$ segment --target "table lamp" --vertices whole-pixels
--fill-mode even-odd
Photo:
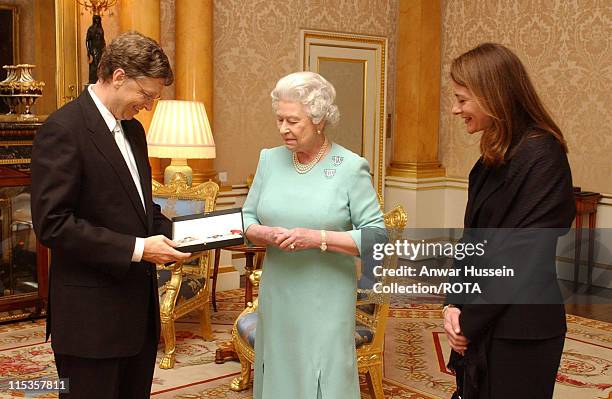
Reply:
[[[164,170],[164,184],[168,184],[176,172],[181,172],[187,176],[188,184],[192,184],[192,170],[187,163],[187,159],[214,159],[216,155],[215,144],[203,102],[175,100],[160,100],[155,110],[147,136],[149,157],[171,158],[171,164]]]

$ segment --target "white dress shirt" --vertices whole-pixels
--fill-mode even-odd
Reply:
[[[108,127],[110,132],[113,136],[130,172],[144,209],[146,210],[140,179],[136,164],[130,144],[126,139],[121,124],[101,101],[97,96],[93,90],[93,85],[88,85],[88,91],[101,115]],[[140,262],[144,251],[144,238],[136,237],[136,241],[134,250],[131,261],[135,262]]]

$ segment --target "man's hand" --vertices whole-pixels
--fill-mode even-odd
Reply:
[[[154,236],[148,237],[144,239],[144,249],[142,257],[142,260],[157,264],[161,264],[179,261],[188,258],[191,254],[178,251],[173,248],[177,246],[173,241],[162,235],[158,235]]]
[[[444,311],[443,315],[444,319],[444,327],[447,338],[450,345],[453,350],[462,355],[464,354],[469,343],[468,339],[462,335],[459,320],[461,309],[454,307],[447,307]]]

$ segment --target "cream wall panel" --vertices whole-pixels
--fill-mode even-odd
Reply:
[[[450,176],[466,178],[479,153],[477,137],[466,134],[463,122],[450,114],[452,96],[448,73],[451,60],[465,51],[484,41],[495,41],[511,47],[524,62],[541,97],[566,136],[570,151],[569,156],[575,184],[587,190],[612,194],[612,159],[609,155],[612,148],[612,114],[609,109],[612,99],[612,3],[608,0],[520,0],[444,0],[443,5],[442,42],[442,77],[440,131],[440,159]]]
[[[454,228],[462,228],[464,225],[464,216],[467,203],[467,183],[452,183],[444,191],[445,202],[444,211],[444,223],[445,227]]]
[[[421,179],[387,176],[385,188],[385,206],[388,210],[398,204],[404,206],[409,216],[408,227],[431,228],[463,228],[463,217],[467,200],[467,181],[460,179],[434,178],[421,178]]]
[[[597,209],[597,226],[594,253],[593,284],[597,286],[612,288],[612,197],[607,197],[602,199]],[[575,232],[573,229],[569,234],[560,240],[557,249],[558,256],[560,257],[557,265],[557,269],[559,277],[566,280],[573,281],[574,265],[573,261],[574,257],[574,236]],[[584,283],[587,278],[587,274],[588,240],[587,242],[588,233],[584,229],[581,253],[581,262],[579,280]],[[588,218],[583,218],[583,228],[588,227]]]
[[[612,289],[612,270],[598,267],[595,267],[592,272],[592,283],[594,286]],[[574,264],[562,261],[557,261],[557,275],[559,279],[569,281],[574,281]],[[585,284],[587,281],[587,270],[586,266],[580,266],[579,282]]]
[[[236,270],[232,271],[226,272],[219,272],[217,280],[216,292],[226,291],[240,288],[240,272]],[[232,263],[219,263],[222,265],[229,265]],[[222,252],[227,252],[226,250]]]
[[[408,228],[440,228],[445,227],[445,183],[444,179],[421,179],[417,181],[416,179],[391,176],[386,177],[385,200],[385,206],[387,210],[391,209],[397,205],[402,205],[406,210],[408,217]]]
[[[416,227],[425,228],[441,228],[445,227],[445,213],[439,210],[445,208],[445,188],[433,188],[435,189],[418,191],[416,197],[417,203],[417,214]]]
[[[612,228],[612,196],[606,196],[601,200],[599,205],[597,209],[597,220],[596,227],[601,228]],[[587,223],[583,222],[585,224]]]
[[[417,213],[416,200],[416,191],[407,189],[403,187],[399,187],[395,184],[390,186],[387,184],[385,188],[385,192],[384,196],[385,200],[385,210],[388,211],[400,204],[406,211],[408,218],[408,222],[407,227],[411,228],[415,226],[415,222]]]

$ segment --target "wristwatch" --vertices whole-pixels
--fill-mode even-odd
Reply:
[[[321,241],[320,248],[321,252],[325,252],[327,250],[326,235],[326,231],[324,230],[320,230],[321,237]]]

